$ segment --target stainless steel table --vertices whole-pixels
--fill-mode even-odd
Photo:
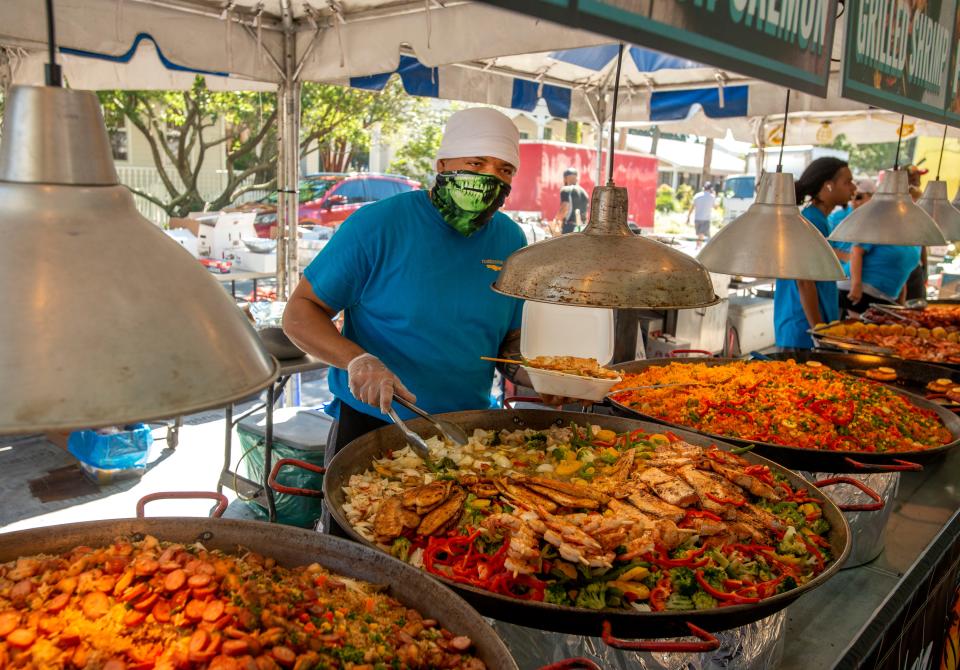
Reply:
[[[789,607],[782,668],[786,670],[820,668],[939,667],[940,658],[932,658],[929,665],[917,661],[917,653],[929,640],[916,640],[916,629],[910,626],[927,618],[934,627],[946,619],[941,589],[948,589],[947,600],[953,605],[960,555],[960,452],[955,450],[943,459],[927,465],[922,473],[903,472],[894,510],[886,528],[886,545],[883,553],[874,561],[861,567],[844,570],[821,587]]]
[[[327,367],[326,363],[308,354],[296,359],[281,361],[278,378],[266,390],[266,401],[244,412],[234,419],[232,404],[226,408],[224,461],[217,489],[221,493],[224,487],[233,490],[246,499],[251,499],[266,508],[270,522],[276,522],[276,511],[273,493],[267,482],[272,468],[273,442],[273,414],[276,402],[286,385],[294,375]],[[242,476],[231,470],[232,454],[232,433],[238,422],[264,408],[266,415],[264,444],[264,464],[263,481],[255,482]]]

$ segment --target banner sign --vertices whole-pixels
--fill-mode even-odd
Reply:
[[[615,39],[664,52],[823,97],[826,95],[838,0],[484,0],[500,7],[533,15],[579,29],[595,32]]]
[[[843,61],[843,96],[881,108],[940,123],[948,122],[948,114],[960,121],[960,92],[958,88],[958,53],[957,0],[925,0],[921,3],[902,0],[847,0],[845,53]]]

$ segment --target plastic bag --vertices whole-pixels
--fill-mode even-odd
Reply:
[[[101,470],[115,470],[142,469],[146,465],[149,449],[153,442],[151,429],[145,424],[132,424],[119,429],[84,430],[71,433],[68,439],[68,451],[83,463]]]

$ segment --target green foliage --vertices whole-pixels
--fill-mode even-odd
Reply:
[[[679,206],[679,211],[688,211],[692,205],[692,201],[695,194],[693,187],[689,184],[681,184],[677,189],[676,196]]]
[[[439,148],[444,126],[449,115],[456,111],[457,107],[451,107],[446,109],[430,108],[421,108],[419,113],[399,130],[393,133],[393,141],[403,141],[388,168],[389,172],[400,174],[421,182],[424,188],[431,188],[435,173],[436,155]]]
[[[146,139],[166,194],[162,197],[134,191],[163,208],[170,216],[184,216],[207,205],[214,210],[229,206],[246,191],[275,189],[278,156],[277,99],[274,93],[246,92],[215,92],[208,89],[202,77],[197,77],[192,88],[186,91],[103,91],[99,94],[108,128],[121,126],[125,118]],[[365,153],[369,147],[369,129],[376,123],[389,134],[416,116],[425,103],[406,95],[395,80],[380,93],[324,84],[307,83],[302,86],[300,157],[320,152],[322,170],[341,171],[348,169],[356,152]],[[225,152],[226,181],[222,192],[208,201],[198,192],[198,180],[206,162],[212,159],[212,150]]]
[[[844,134],[839,134],[828,147],[849,152],[849,165],[854,174],[863,174],[876,175],[882,170],[892,168],[895,159],[897,142],[872,143],[856,144],[849,142]],[[905,158],[913,154],[908,146],[909,142],[901,149],[901,165],[910,162]]]
[[[655,204],[656,211],[667,213],[677,211],[677,205],[674,194],[673,188],[667,184],[662,184],[657,188]]]

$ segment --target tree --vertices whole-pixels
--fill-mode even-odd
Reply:
[[[443,128],[447,119],[458,107],[453,104],[444,109],[435,108],[424,112],[416,122],[405,127],[406,140],[397,151],[387,170],[419,181],[426,187],[430,186],[435,173],[436,156],[442,139]],[[395,137],[395,141],[403,138]]]
[[[277,153],[276,130],[276,95],[250,92],[215,92],[208,90],[202,77],[197,77],[192,88],[185,91],[104,91],[99,94],[108,128],[118,127],[125,118],[147,140],[166,198],[135,189],[134,193],[158,205],[171,216],[184,216],[191,211],[203,209],[207,201],[199,192],[199,178],[212,150],[225,150],[225,179],[221,192],[208,202],[211,209],[222,209],[249,190],[271,188],[275,182]]]
[[[852,171],[856,174],[866,173],[872,175],[878,174],[882,170],[893,168],[897,147],[897,142],[855,144],[848,141],[844,134],[839,134],[828,147],[849,152],[849,157],[848,161]],[[901,149],[900,161],[902,165],[909,164],[915,143],[911,140],[904,143]]]
[[[189,91],[104,91],[99,94],[108,128],[119,128],[125,118],[148,142],[165,194],[161,196],[135,189],[130,190],[163,208],[171,216],[182,216],[205,207],[216,210],[230,205],[248,191],[275,189],[278,152],[276,95],[272,93],[209,91],[202,77],[198,77]],[[307,82],[302,89],[300,151],[301,158],[320,151],[321,170],[342,171],[348,168],[356,152],[368,148],[369,141],[368,129],[376,122],[392,133],[405,120],[416,117],[424,103],[405,94],[398,82],[391,82],[382,93]],[[224,179],[220,192],[208,200],[199,191],[200,174],[215,150],[225,150]]]
[[[389,135],[397,133],[402,126],[417,121],[425,112],[426,104],[422,99],[407,95],[398,80],[393,78],[381,93],[345,87],[310,83],[303,84],[302,105],[301,154],[305,156],[319,150],[321,170],[337,172],[349,169],[353,158],[359,150],[369,150],[370,130],[374,124],[380,124],[382,133]]]

